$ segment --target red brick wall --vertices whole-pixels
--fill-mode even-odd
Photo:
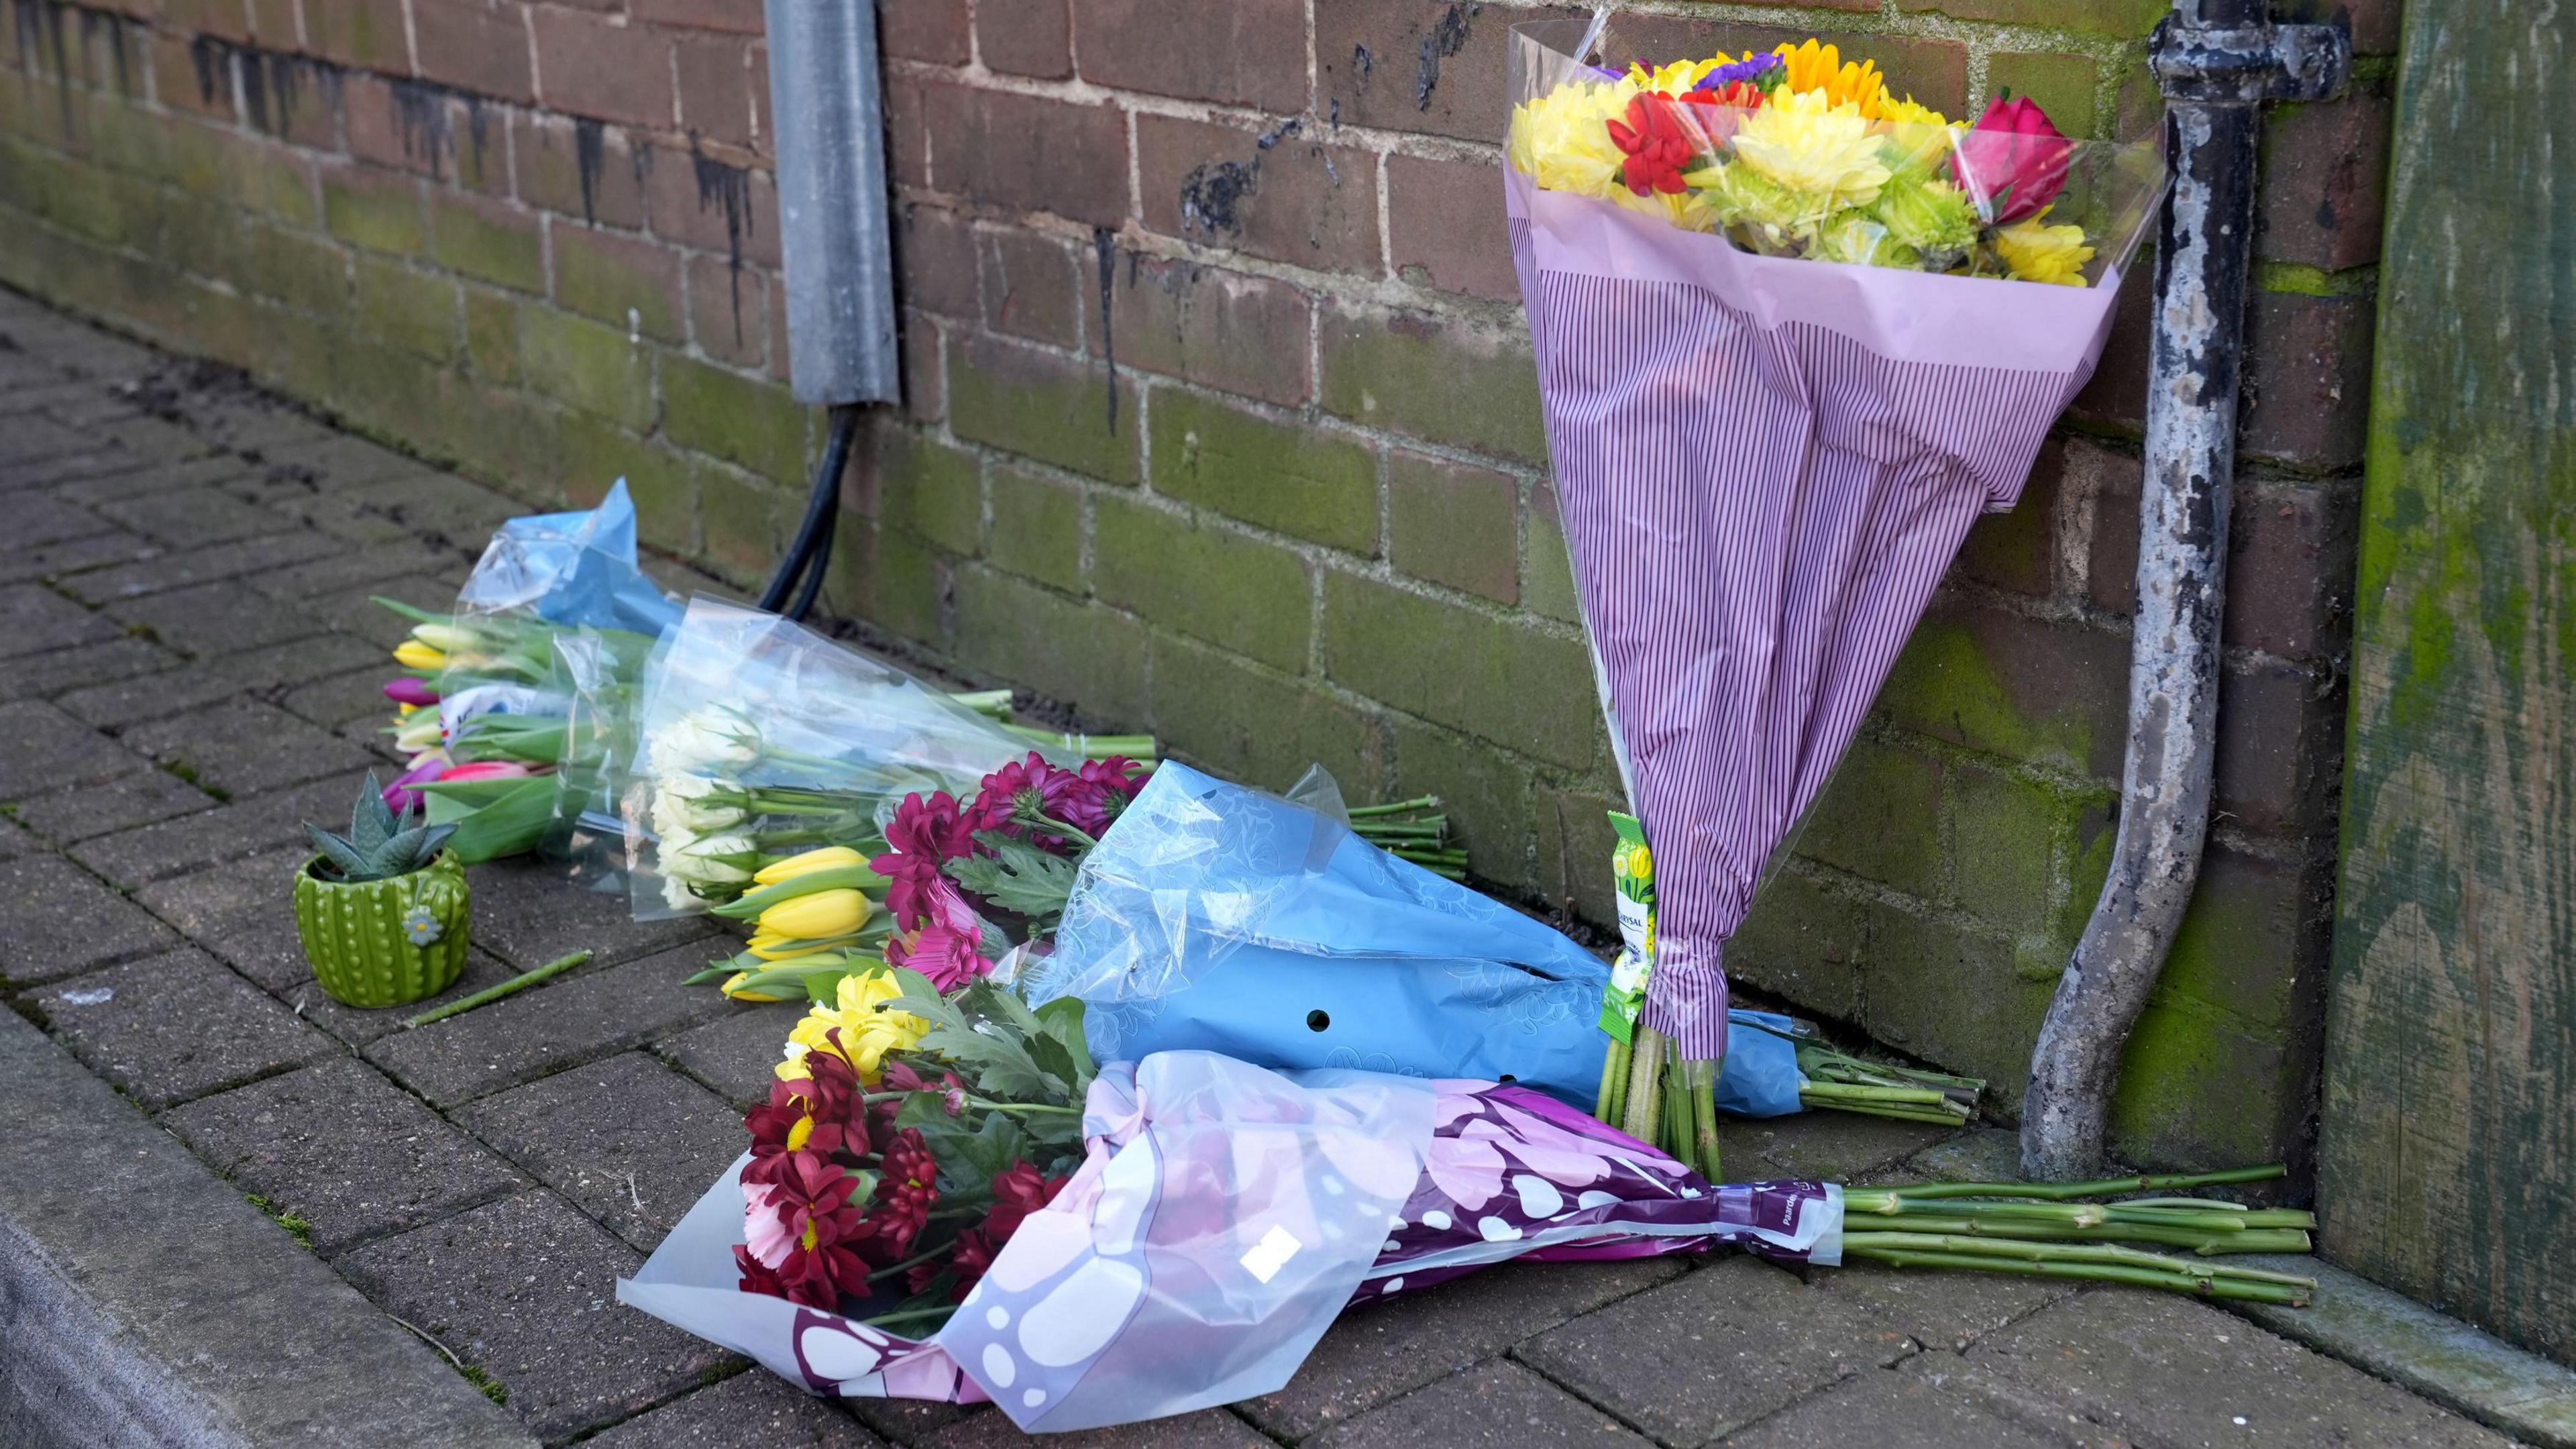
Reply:
[[[832,600],[884,639],[971,677],[1028,684],[1229,773],[1275,787],[1320,758],[1356,792],[1447,795],[1484,881],[1511,894],[1604,912],[1610,766],[1572,608],[1499,201],[1503,35],[1514,21],[1573,9],[1418,0],[891,0],[881,7],[908,399],[875,424],[851,481]],[[120,9],[9,0],[0,54],[0,279],[252,369],[374,431],[543,499],[590,497],[620,471],[634,482],[653,542],[749,581],[792,523],[816,421],[787,400],[761,7],[752,0],[132,0]],[[2145,297],[2134,287],[2109,356],[2015,513],[1982,525],[1859,744],[1735,951],[1743,978],[1939,1061],[1990,1074],[2009,1107],[2039,1014],[2099,886],[2117,797],[2137,487]],[[2122,1145],[2159,1161],[2284,1151],[2305,1131],[2338,770],[2341,657],[2372,313],[2393,0],[2352,15],[2364,78],[2348,99],[2275,114],[2268,132],[2214,853],[2200,904],[2133,1054]],[[1846,0],[1806,15],[1657,0],[1650,23],[1718,22],[1732,47],[1821,30],[1874,54],[1902,87],[1949,111],[2008,86],[2083,135],[2136,134],[2155,113],[2141,48],[2154,0]]]

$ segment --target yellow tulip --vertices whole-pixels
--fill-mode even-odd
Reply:
[[[758,1003],[773,1003],[788,1000],[788,996],[770,994],[758,991],[741,990],[742,983],[749,977],[750,972],[737,972],[721,985],[720,990],[726,997],[737,1000]]]
[[[859,890],[841,887],[794,897],[767,908],[759,917],[757,930],[762,934],[789,939],[816,940],[854,934],[871,913],[868,900]]]
[[[431,648],[446,652],[453,652],[474,646],[478,641],[472,632],[452,625],[424,622],[415,625],[411,632],[414,639]]]
[[[756,872],[753,878],[756,883],[764,885],[773,884],[818,870],[866,865],[869,859],[847,846],[830,846],[807,851],[773,863]]]
[[[392,653],[396,661],[408,668],[420,670],[435,670],[443,668],[446,662],[446,654],[416,639],[406,638]]]
[[[774,961],[815,954],[857,943],[855,935],[821,939],[808,939],[760,929],[752,936],[746,948],[751,954],[765,961]]]

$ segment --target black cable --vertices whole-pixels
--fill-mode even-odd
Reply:
[[[798,588],[800,579],[806,582],[789,617],[800,620],[811,606],[828,563],[839,499],[839,480],[851,452],[860,413],[856,404],[834,407],[832,425],[804,515],[795,538],[757,604],[759,608],[775,613]]]

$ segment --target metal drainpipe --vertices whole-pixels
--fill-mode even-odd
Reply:
[[[2340,88],[2350,65],[2347,25],[2274,25],[2262,0],[2178,0],[2151,39],[2151,63],[2169,105],[2163,135],[2172,184],[2159,224],[2123,803],[2109,879],[2060,983],[2035,1049],[2022,1126],[2022,1168],[2032,1179],[2065,1181],[2095,1176],[2101,1166],[2109,1104],[2126,1040],[2162,967],[2196,881],[2209,816],[2245,295],[2250,264],[2260,106],[2265,101],[2320,99]]]

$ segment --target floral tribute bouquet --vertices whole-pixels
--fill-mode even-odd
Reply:
[[[813,1394],[996,1403],[1022,1430],[1067,1431],[1182,1413],[1280,1389],[1339,1312],[1511,1259],[1598,1261],[1736,1245],[1782,1262],[1830,1265],[1858,1255],[1895,1263],[2129,1282],[2208,1296],[2304,1303],[2310,1280],[2226,1264],[2228,1252],[2304,1250],[2308,1216],[2175,1196],[2103,1205],[2061,1199],[2276,1177],[2280,1169],[2042,1188],[2000,1184],[1850,1190],[1812,1180],[1713,1186],[1667,1155],[1524,1086],[1337,1070],[1273,1073],[1212,1052],[1166,1052],[1094,1070],[1076,1000],[1031,1011],[1006,987],[983,981],[946,1000],[916,972],[851,977],[797,1026],[769,1100],[745,1119],[753,1143],[618,1293],[620,1300],[751,1357]],[[2188,1248],[2189,1257],[2141,1251],[2126,1240]]]
[[[2066,138],[2028,101],[2000,101],[1967,126],[1890,93],[1874,65],[1811,42],[1764,55],[1640,56],[1605,10],[1594,19],[1515,27],[1505,191],[1511,241],[1531,326],[1557,494],[1634,830],[1622,850],[1653,861],[1654,927],[1624,957],[1601,1019],[1612,1040],[1596,1110],[1714,1172],[1715,1089],[1729,1033],[1723,946],[1746,916],[1766,863],[1826,781],[1973,521],[2015,503],[2049,426],[2089,376],[2107,338],[2119,276],[2164,184],[2157,149]],[[1939,1112],[1955,1082],[1880,1083],[1861,1078],[1836,1084]],[[1676,28],[1648,22],[1660,48]]]
[[[634,512],[621,478],[595,509],[512,519],[498,529],[462,588],[454,612],[440,615],[381,597],[375,601],[414,622],[393,657],[404,671],[384,687],[396,710],[389,729],[407,767],[386,790],[389,803],[405,809],[425,801],[432,821],[458,826],[449,847],[468,863],[536,849],[560,812],[558,770],[573,771],[587,762],[567,728],[574,687],[565,670],[565,651],[575,640],[614,670],[632,679],[659,633],[679,618],[679,608],[640,571],[636,549]]]

